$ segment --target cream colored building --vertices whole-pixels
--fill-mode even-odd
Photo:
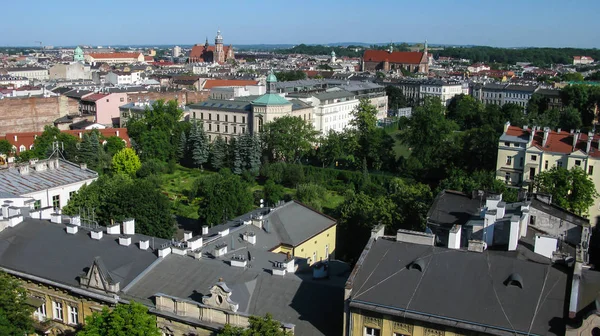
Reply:
[[[120,64],[120,63],[127,64],[141,62],[145,61],[144,55],[141,53],[136,53],[119,52],[115,53],[89,53],[84,56],[85,60],[89,63],[97,63]]]
[[[297,99],[289,100],[274,92],[273,85],[277,80],[272,72],[267,79],[267,93],[260,96],[252,96],[238,97],[233,100],[222,100],[212,99],[196,104],[189,105],[191,119],[201,121],[208,137],[211,142],[219,136],[223,137],[227,142],[233,137],[246,133],[255,134],[261,132],[264,124],[283,116],[295,116],[307,121],[312,120],[313,107]]]
[[[27,78],[31,80],[36,80],[43,81],[49,79],[49,73],[48,69],[43,68],[39,67],[19,67],[13,68],[0,69],[0,73],[4,72],[5,73],[11,76],[18,77],[23,77]]]
[[[497,178],[505,181],[508,185],[533,191],[532,184],[537,174],[555,167],[570,169],[578,167],[585,171],[594,182],[596,186],[600,185],[600,155],[599,144],[600,136],[590,133],[586,134],[576,130],[551,130],[546,127],[532,126],[516,127],[507,123],[504,128],[504,132],[499,140],[496,173]],[[600,214],[600,199],[596,199],[595,203],[589,210],[589,216],[591,225],[595,226]]]

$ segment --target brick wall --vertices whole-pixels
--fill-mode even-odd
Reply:
[[[46,98],[36,97],[8,98],[0,100],[0,136],[4,135],[8,132],[30,132],[43,130],[45,125],[52,125],[55,119],[68,114],[73,114],[77,112],[78,106],[77,101],[64,97],[50,97]]]
[[[208,99],[209,92],[199,91],[179,91],[175,92],[158,92],[138,93],[128,94],[128,101],[130,102],[138,100],[138,98],[143,101],[147,99],[150,100],[157,100],[162,99],[166,101],[177,99],[179,103],[186,105],[188,104],[200,102]]]

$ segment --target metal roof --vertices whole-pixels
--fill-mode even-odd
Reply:
[[[29,167],[28,173],[24,174],[19,173],[18,168],[15,167],[0,169],[0,192],[4,192],[16,195],[22,195],[85,181],[90,181],[98,177],[97,173],[89,169],[81,169],[79,165],[60,159],[58,168],[47,168],[41,171],[36,171],[33,166]],[[39,160],[38,164],[44,163],[48,160]]]
[[[350,306],[374,310],[378,307],[386,307],[386,313],[426,320],[435,317],[436,323],[447,323],[461,329],[473,329],[488,334],[503,335],[507,334],[556,335],[564,334],[564,314],[567,301],[568,269],[550,263],[534,262],[517,258],[514,252],[498,251],[485,251],[481,253],[401,242],[383,238],[374,241],[358,270],[353,283],[353,290]],[[519,274],[525,285],[521,288],[504,284],[506,280],[513,273]],[[426,269],[420,272],[407,269],[407,265],[418,259],[425,261]]]

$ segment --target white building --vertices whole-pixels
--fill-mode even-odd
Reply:
[[[490,67],[484,64],[480,63],[475,63],[477,64],[473,64],[467,67],[467,70],[472,73],[477,73],[481,71],[486,71],[491,69]]]
[[[181,54],[181,47],[177,46],[176,45],[173,49],[173,57],[179,57]]]
[[[325,92],[312,95],[306,98],[298,98],[303,101],[312,104],[313,108],[313,115],[312,117],[314,129],[325,135],[331,130],[338,132],[351,127],[349,124],[352,119],[352,111],[357,108],[359,104],[359,100],[354,94],[344,90],[337,91]]]
[[[462,83],[454,81],[430,80],[426,80],[421,83],[420,90],[420,96],[422,100],[425,96],[430,96],[439,98],[444,106],[448,106],[448,105],[453,97],[458,95],[463,94],[463,87]]]
[[[36,80],[43,81],[49,79],[49,73],[48,69],[43,68],[39,67],[19,67],[15,68],[9,68],[5,69],[7,74],[12,76],[19,77],[23,77],[27,78],[31,80]]]
[[[0,169],[0,205],[10,200],[12,206],[21,207],[31,206],[35,210],[47,208],[62,209],[67,203],[73,194],[79,190],[83,185],[88,184],[97,179],[98,174],[86,168],[85,164],[80,165],[61,159],[49,159],[45,160],[33,160],[28,163],[18,164],[11,167]]]
[[[214,87],[210,89],[210,99],[231,99],[239,97],[244,97],[256,95],[262,95],[266,93],[266,86],[262,85],[246,85],[248,86],[222,87]]]
[[[9,75],[0,75],[0,85],[5,86],[11,86],[15,88],[19,88],[26,85],[29,85],[29,81],[28,79],[24,77],[20,77]]]
[[[215,65],[211,63],[190,63],[185,66],[186,69],[190,71],[195,75],[207,74],[211,71],[209,70],[215,66]]]
[[[126,85],[139,84],[141,81],[141,72],[130,72],[112,71],[107,73],[105,78],[105,82],[115,85]]]
[[[573,59],[573,65],[582,65],[594,63],[594,59],[592,57],[586,56],[574,56]]]
[[[123,52],[113,53],[89,53],[84,56],[86,62],[91,63],[97,63],[120,64],[126,64],[144,62],[145,60],[144,55],[138,52],[132,53]]]

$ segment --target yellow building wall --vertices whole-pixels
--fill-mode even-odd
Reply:
[[[443,326],[432,324],[427,324],[406,318],[402,319],[384,315],[376,315],[369,313],[365,316],[359,311],[353,311],[351,324],[352,328],[351,336],[361,336],[365,334],[365,327],[375,328],[380,330],[380,336],[387,336],[404,335],[413,336],[459,336],[466,335],[467,331],[463,332],[447,328]]]
[[[67,331],[72,331],[76,329],[77,325],[81,325],[85,323],[85,318],[92,315],[94,312],[98,312],[102,310],[104,304],[84,297],[76,296],[62,289],[20,279],[29,295],[43,299],[46,310],[46,316],[45,320],[51,320],[56,327],[52,328],[49,335],[59,335]],[[63,318],[62,322],[55,319],[52,302],[62,302],[62,312]],[[68,306],[76,307],[78,312],[77,324],[68,324],[69,312]],[[39,321],[38,317],[34,315],[34,321]]]
[[[315,236],[294,248],[293,255],[297,257],[310,258],[310,264],[314,263],[313,257],[316,256],[316,261],[325,260],[327,259],[326,254],[326,250],[328,250],[330,256],[334,259],[336,246],[336,240],[337,224]]]
[[[505,182],[505,172],[501,168],[513,169],[517,171],[511,173],[509,184],[514,186],[521,185],[525,181],[531,181],[530,168],[535,168],[535,174],[557,167],[562,167],[567,169],[571,169],[576,166],[577,159],[581,161],[580,167],[584,170],[593,181],[597,190],[600,194],[600,159],[582,155],[546,152],[542,152],[534,148],[527,149],[515,147],[506,147],[504,142],[499,142],[496,171],[496,178]],[[593,206],[589,208],[589,217],[591,225],[595,226],[600,213],[600,197],[597,197]],[[511,164],[507,164],[507,156],[513,156]],[[594,167],[591,175],[589,174],[589,166]],[[533,162],[532,155],[536,155],[537,159]],[[523,157],[523,164],[521,167],[520,160]]]
[[[281,245],[271,251],[274,253],[280,253],[285,254],[290,253],[292,256],[294,251],[293,247],[287,246],[285,245]]]

